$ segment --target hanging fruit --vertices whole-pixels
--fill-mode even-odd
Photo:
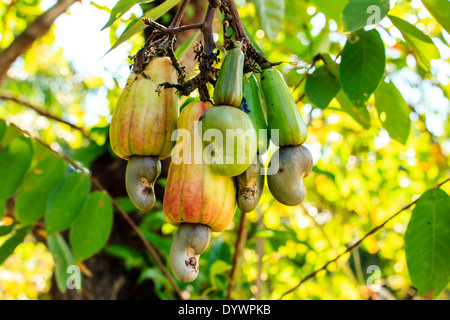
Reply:
[[[208,246],[211,232],[221,232],[226,229],[234,217],[236,206],[234,182],[232,178],[215,174],[211,166],[201,161],[204,148],[198,127],[198,121],[201,115],[207,110],[215,109],[210,102],[193,101],[182,110],[177,123],[179,133],[169,169],[164,198],[163,206],[164,216],[167,222],[178,227],[172,242],[170,259],[172,270],[179,280],[185,282],[191,282],[198,276],[199,256]],[[190,135],[183,135],[183,140],[179,137],[185,132],[189,132]]]
[[[130,199],[137,208],[144,211],[151,209],[155,205],[154,184],[160,173],[161,167],[160,160],[170,156],[174,143],[171,139],[171,134],[176,128],[176,122],[179,112],[179,98],[174,88],[160,89],[159,84],[167,82],[173,83],[177,82],[177,73],[170,59],[166,57],[154,57],[141,72],[132,72],[128,79],[125,87],[120,96],[112,117],[110,128],[110,142],[112,149],[117,156],[128,161],[126,172],[126,188]]]
[[[306,141],[307,135],[307,129],[288,86],[287,85],[282,74],[278,70],[271,68],[263,70],[261,77],[261,83],[267,107],[267,115],[268,127],[271,133],[271,139],[279,148],[272,156],[268,167],[274,166],[278,168],[276,173],[267,175],[268,187],[274,198],[284,205],[293,206],[300,204],[304,200],[306,191],[304,187],[303,180],[311,171],[313,164],[312,156],[309,150],[301,145]],[[274,132],[278,134],[274,138]]]
[[[218,78],[216,82],[213,96],[215,105],[225,105],[239,107],[241,103],[243,96],[242,79],[245,56],[241,48],[241,44],[238,42],[234,42],[234,47],[227,52],[219,72]]]

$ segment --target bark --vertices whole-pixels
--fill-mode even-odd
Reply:
[[[18,57],[28,50],[34,42],[47,32],[57,18],[62,14],[73,4],[78,0],[59,0],[55,5],[38,17],[31,23],[27,27],[20,35],[18,35],[8,47],[0,53],[0,86],[7,77],[7,73],[10,67]]]

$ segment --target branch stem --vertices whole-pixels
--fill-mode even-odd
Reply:
[[[0,99],[12,101],[22,105],[28,108],[33,110],[42,116],[59,122],[69,126],[71,128],[77,130],[86,138],[90,139],[89,135],[87,134],[83,128],[73,124],[56,116],[45,111],[36,106],[28,101],[22,99],[14,96],[11,94],[7,92],[2,91],[1,93],[0,91]]]

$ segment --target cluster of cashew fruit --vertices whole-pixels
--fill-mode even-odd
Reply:
[[[177,83],[177,72],[168,57],[153,57],[141,72],[132,72],[114,110],[110,130],[110,144],[116,155],[128,161],[126,172],[126,188],[130,199],[137,208],[144,211],[150,210],[155,204],[154,184],[161,171],[161,160],[172,156],[169,168],[163,203],[164,216],[167,222],[178,228],[173,237],[170,254],[170,262],[173,273],[179,281],[188,282],[195,280],[199,272],[199,257],[208,247],[212,232],[222,232],[230,225],[237,207],[243,212],[249,212],[255,209],[263,191],[266,173],[261,156],[269,149],[271,130],[278,130],[277,139],[271,141],[280,148],[272,155],[270,167],[276,156],[278,168],[275,174],[267,175],[269,190],[278,201],[286,205],[294,206],[302,202],[305,196],[305,190],[302,179],[310,173],[312,166],[312,157],[309,151],[302,145],[306,139],[306,127],[283,77],[277,70],[270,68],[263,70],[259,78],[252,72],[244,74],[245,55],[240,44],[236,42],[234,47],[227,51],[216,82],[212,101],[193,101],[180,111],[179,98],[175,89],[159,87],[163,83]],[[174,131],[177,137],[173,138]]]

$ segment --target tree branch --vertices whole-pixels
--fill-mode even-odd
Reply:
[[[134,231],[156,262],[159,267],[170,283],[179,297],[184,301],[185,297],[164,265],[162,261],[157,252],[144,236],[137,226],[129,216],[120,206],[117,202],[110,194],[104,186],[95,178],[90,175],[86,170],[73,160],[64,154],[59,152],[55,150],[48,144],[39,137],[35,136],[13,123],[9,123],[23,133],[50,150],[67,162],[82,173],[88,176],[93,185],[98,189],[104,192],[109,198],[111,202],[114,207],[126,221]]]
[[[7,76],[7,72],[16,59],[18,57],[31,47],[34,42],[47,32],[58,16],[62,14],[73,4],[78,0],[59,0],[56,4],[34,20],[33,22],[29,24],[25,30],[18,36],[14,40],[5,50],[0,53],[0,86]]]
[[[67,125],[73,129],[80,131],[83,136],[89,139],[90,139],[89,135],[86,133],[84,129],[69,122],[62,119],[43,110],[28,101],[15,97],[11,94],[7,92],[1,91],[0,92],[0,99],[12,101],[22,105],[33,110],[39,114],[45,117],[59,122]]]
[[[241,255],[243,247],[245,246],[246,232],[247,225],[246,220],[246,212],[242,212],[240,222],[237,238],[235,244],[235,250],[233,258],[232,267],[230,274],[229,282],[227,290],[227,300],[231,300],[232,298],[231,294],[233,289],[234,281],[235,276],[238,263],[238,260]]]
[[[380,229],[384,227],[387,223],[396,217],[402,212],[408,209],[414,205],[421,197],[417,198],[417,199],[405,206],[379,225],[371,230],[365,235],[360,239],[350,246],[343,252],[337,256],[333,259],[329,261],[322,267],[309,274],[302,279],[298,284],[289,290],[284,293],[280,298],[280,300],[288,294],[295,290],[305,282],[310,279],[316,276],[317,273],[326,269],[330,264],[335,262],[341,258],[341,257],[350,252],[356,248],[367,238],[371,235],[375,233]],[[450,181],[450,177],[433,187],[438,188]]]

